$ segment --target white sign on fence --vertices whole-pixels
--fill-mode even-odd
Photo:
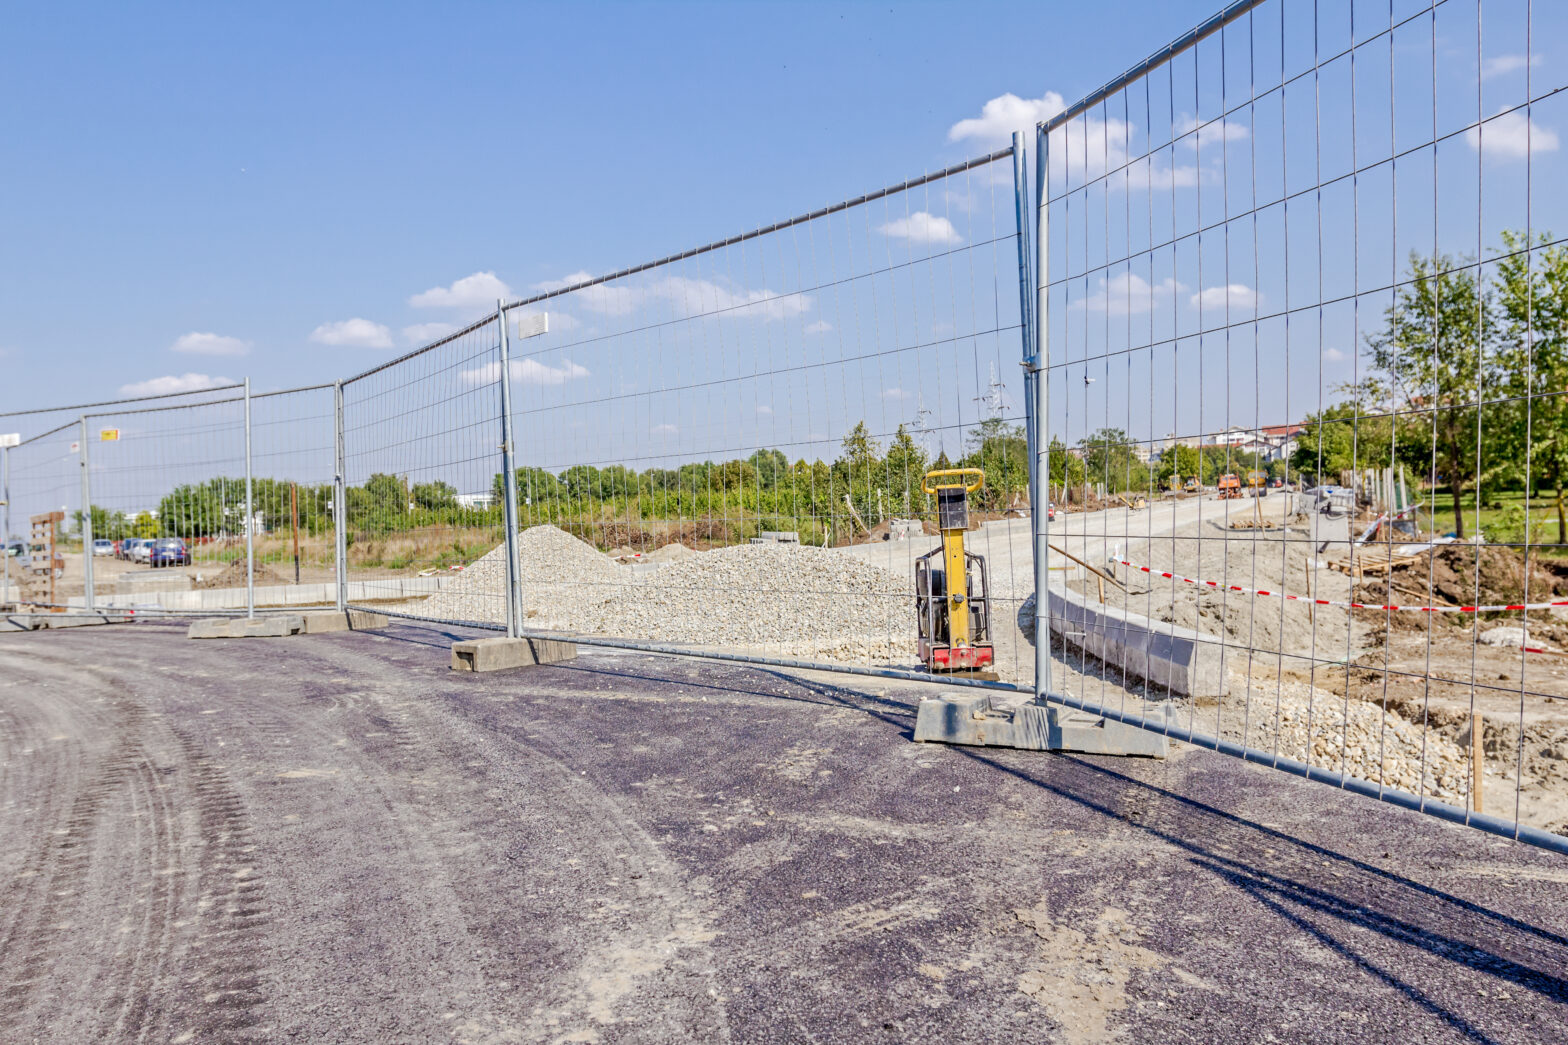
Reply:
[[[537,314],[524,314],[519,316],[517,326],[519,339],[526,339],[542,335],[548,332],[548,313],[539,313]]]

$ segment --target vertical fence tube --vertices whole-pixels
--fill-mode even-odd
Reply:
[[[254,527],[255,523],[253,501],[251,398],[250,380],[247,376],[244,381],[244,445],[245,467],[245,517],[244,524],[246,544],[246,596],[247,618],[255,618],[254,583]]]
[[[1034,527],[1033,562],[1035,589],[1035,690],[1037,699],[1045,697],[1052,689],[1051,640],[1049,621],[1049,511],[1050,483],[1048,428],[1047,284],[1048,280],[1048,167],[1047,134],[1043,127],[1037,128],[1035,205],[1037,209],[1035,244],[1036,306],[1033,313],[1033,361],[1032,404],[1034,497],[1030,503]]]
[[[515,638],[520,636],[522,615],[518,553],[516,473],[513,452],[508,335],[504,302],[498,301],[497,320],[499,328],[499,380],[501,404],[501,444],[505,502],[504,511],[507,575],[506,606],[507,632],[509,637]]]
[[[79,463],[81,475],[81,529],[84,578],[84,603],[90,613],[94,608],[95,601],[94,580],[94,557],[89,470],[88,429],[87,419],[84,415],[80,422],[80,444]]]
[[[1029,224],[1027,179],[1027,163],[1022,132],[1015,131],[1012,138],[1015,197],[1015,221],[1017,232],[1017,251],[1019,267],[1020,317],[1025,393],[1024,401],[1025,413],[1026,452],[1029,464],[1028,491],[1031,507],[1038,502],[1036,476],[1034,466],[1034,405],[1032,396],[1035,363],[1031,316],[1033,290],[1030,283],[1028,230]]]
[[[346,612],[347,605],[346,512],[346,461],[344,431],[343,385],[341,381],[336,381],[334,391],[335,472],[333,499],[335,591],[337,612]]]
[[[14,601],[10,585],[10,557],[9,544],[11,536],[10,480],[9,482],[10,448],[0,447],[0,500],[3,504],[4,519],[3,527],[0,531],[0,568],[3,572],[3,597],[0,597],[0,603],[10,602]]]

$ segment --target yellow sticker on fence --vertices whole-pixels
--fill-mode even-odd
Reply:
[[[101,430],[100,437],[103,442],[113,441],[118,441],[120,436],[120,431],[116,428],[107,428]]]

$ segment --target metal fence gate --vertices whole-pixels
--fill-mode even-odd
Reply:
[[[1561,295],[1568,266],[1557,176],[1562,70],[1543,64],[1540,40],[1563,37],[1565,13],[1556,5],[1468,0],[1437,2],[1241,2],[1040,127],[1038,308],[1045,363],[1039,468],[1071,510],[1041,527],[1055,544],[1118,575],[1103,595],[1079,579],[1054,579],[1046,602],[1054,657],[1042,657],[1039,684],[1068,701],[1247,758],[1499,833],[1565,849],[1560,817],[1532,806],[1534,785],[1557,770],[1568,730],[1551,725],[1550,702],[1568,697],[1560,650],[1568,646],[1568,549],[1557,512],[1566,379]],[[1164,673],[1151,671],[1154,644],[1169,651]]]

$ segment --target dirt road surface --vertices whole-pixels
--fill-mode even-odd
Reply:
[[[1568,864],[1561,858],[1190,749],[1163,763],[916,745],[909,738],[919,686],[873,686],[696,661],[588,651],[572,664],[498,676],[453,675],[447,668],[450,630],[404,625],[379,634],[194,643],[175,625],[143,624],[0,636],[0,1042],[872,1042],[1543,1042],[1568,1040]]]

